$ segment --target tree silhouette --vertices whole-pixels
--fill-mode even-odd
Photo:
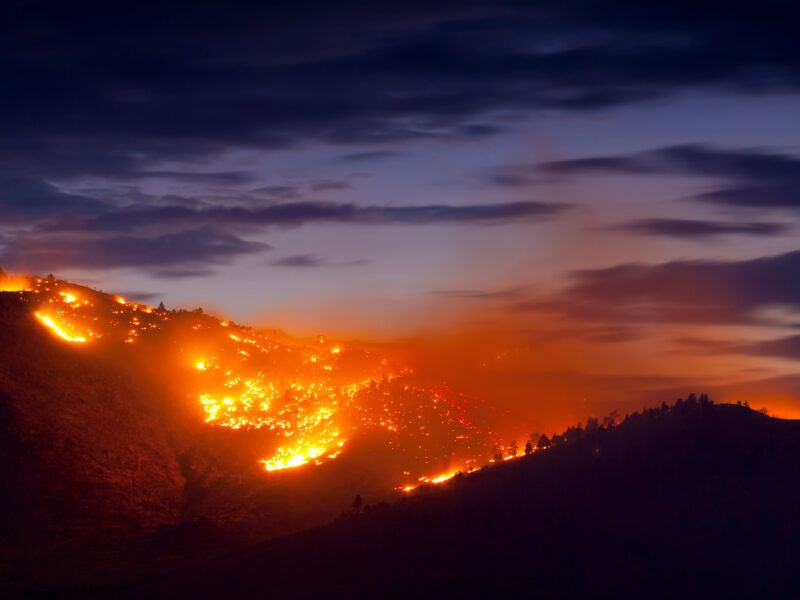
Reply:
[[[546,434],[542,434],[542,435],[537,442],[537,448],[540,449],[545,449],[551,446],[551,443]]]
[[[530,455],[533,451],[533,447],[530,440],[529,439],[526,443],[524,450],[525,454],[526,455]]]
[[[613,427],[615,425],[619,415],[618,411],[614,410],[615,411],[610,412],[607,416],[603,418],[603,426],[607,428]]]
[[[517,442],[518,441],[514,440],[509,443],[508,448],[509,454],[512,456],[516,456],[518,452],[518,447]]]
[[[357,512],[359,511],[363,504],[363,500],[359,493],[357,494],[354,499],[351,505],[353,509]]]

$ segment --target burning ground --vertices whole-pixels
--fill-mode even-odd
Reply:
[[[202,420],[211,427],[264,432],[265,451],[259,460],[267,472],[325,462],[340,456],[351,437],[375,431],[386,432],[387,441],[400,457],[406,475],[432,480],[440,476],[429,472],[443,466],[467,469],[488,458],[502,443],[491,427],[492,406],[452,390],[446,384],[426,385],[407,367],[393,364],[372,352],[330,343],[321,335],[312,345],[275,340],[252,329],[230,323],[197,311],[169,311],[161,307],[157,309],[53,279],[32,278],[27,286],[16,291],[40,323],[61,341],[76,345],[101,345],[122,352],[126,361],[142,365],[157,355],[162,369],[174,373],[174,382],[185,387],[185,397],[194,399],[202,410]]]

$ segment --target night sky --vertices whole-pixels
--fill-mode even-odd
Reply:
[[[320,333],[375,341],[444,336],[449,369],[456,357],[485,366],[498,386],[545,389],[579,404],[586,396],[679,389],[699,383],[709,389],[756,389],[755,397],[781,415],[800,415],[800,405],[785,391],[800,360],[800,41],[795,2],[707,5],[701,2],[561,2],[290,3],[282,9],[232,3],[4,3],[0,41],[0,264],[6,271],[55,275],[150,303],[209,310],[241,322],[304,336]]]

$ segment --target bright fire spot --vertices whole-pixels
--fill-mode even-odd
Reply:
[[[77,336],[71,336],[58,326],[50,317],[44,316],[36,312],[35,315],[43,324],[49,328],[56,334],[67,341],[74,342],[86,342],[85,338]]]
[[[196,364],[196,368],[200,370],[206,370],[207,367],[205,366],[204,362],[201,361]]]
[[[306,464],[315,459],[317,464],[321,464],[323,458],[330,459],[336,458],[341,452],[340,448],[345,442],[339,442],[338,447],[332,450],[318,447],[303,447],[290,449],[280,448],[272,458],[259,460],[267,471],[273,471],[296,467]]]
[[[456,470],[435,476],[423,476],[417,480],[421,483],[415,484],[411,484],[397,488],[405,492],[410,492],[425,484],[439,484],[447,481],[453,478],[461,471]]]

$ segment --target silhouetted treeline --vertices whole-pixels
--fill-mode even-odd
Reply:
[[[271,542],[127,591],[128,598],[149,596],[327,598],[353,597],[662,598],[794,597],[797,581],[796,559],[800,534],[800,487],[796,475],[800,457],[800,424],[771,418],[743,406],[712,404],[706,396],[691,396],[678,402],[628,415],[619,424],[597,420],[565,431],[548,450],[455,478],[447,486],[434,486],[396,504],[344,519],[326,527]]]

